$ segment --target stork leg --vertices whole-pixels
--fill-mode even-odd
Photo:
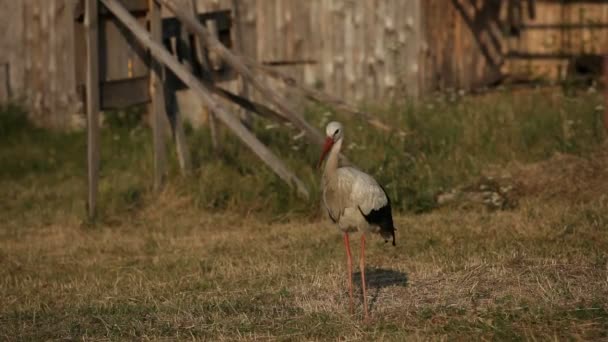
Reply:
[[[353,311],[354,305],[353,294],[352,273],[352,258],[350,246],[348,233],[344,233],[344,241],[347,255],[348,275],[347,273],[349,289],[350,301],[350,313],[353,314],[354,310]]]
[[[361,283],[362,288],[363,292],[364,305],[365,321],[369,320],[368,306],[367,297],[366,287],[365,272],[365,234],[364,232],[361,236],[361,246],[360,261]]]

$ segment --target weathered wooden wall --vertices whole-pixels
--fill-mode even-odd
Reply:
[[[502,39],[498,33],[498,13],[500,6],[499,1],[441,0],[425,0],[423,4],[422,35],[421,62],[420,85],[423,92],[448,89],[469,89],[486,83],[497,76],[503,66],[504,60],[501,49]]]
[[[380,102],[425,94],[436,90],[473,88],[489,84],[505,76],[527,79],[542,77],[555,80],[565,77],[573,56],[584,54],[604,54],[608,46],[608,2],[593,0],[569,1],[547,0],[235,0],[196,0],[199,12],[223,9],[235,9],[233,47],[261,62],[273,65],[309,85],[313,85],[355,104]],[[5,33],[0,42],[0,102],[11,99],[23,100],[39,123],[49,126],[70,126],[80,108],[76,88],[75,62],[73,8],[78,0],[0,0],[0,30]],[[515,7],[524,8],[532,3],[536,3],[534,19],[526,13],[514,27],[509,10]],[[243,88],[242,83],[232,82],[230,89]]]
[[[508,48],[511,53],[510,64],[510,73],[519,78],[565,79],[568,75],[569,64],[578,56],[591,55],[599,56],[608,53],[608,1],[574,1],[536,0],[536,19],[525,17],[522,24],[520,36],[508,38]]]
[[[73,27],[72,13],[75,0],[53,0],[49,1],[31,0],[0,0],[0,27],[6,38],[0,40],[0,64],[4,63],[11,70],[8,79],[0,80],[4,87],[10,84],[12,100],[23,101],[30,109],[31,115],[39,124],[52,127],[63,127],[70,123],[79,106],[75,91],[75,83]],[[5,89],[0,96],[8,97]]]
[[[608,1],[587,0],[427,0],[423,3],[422,30],[423,39],[421,63],[420,86],[423,92],[447,89],[468,89],[492,84],[502,78],[525,81],[541,79],[551,81],[562,80],[570,76],[568,72],[579,56],[586,55],[596,56],[591,61],[597,68],[600,55],[608,53]]]
[[[244,53],[262,62],[280,66],[275,66],[310,85],[317,86],[332,94],[353,102],[377,102],[418,93],[418,66],[420,8],[418,0],[307,0],[198,0],[200,8],[232,8],[238,3],[240,16],[239,21],[242,43]]]

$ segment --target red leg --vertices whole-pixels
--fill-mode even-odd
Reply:
[[[350,309],[351,315],[353,312],[353,295],[352,274],[352,257],[350,248],[349,239],[348,233],[344,233],[344,241],[347,255],[348,275],[347,273],[348,279],[349,290],[350,300]]]
[[[365,272],[365,233],[363,233],[361,237],[361,246],[360,261],[361,283],[363,292],[364,306],[365,317],[365,321],[369,321],[368,306],[366,289]]]

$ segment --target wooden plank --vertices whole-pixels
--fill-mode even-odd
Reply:
[[[217,152],[219,151],[218,132],[216,120],[215,115],[211,109],[206,107],[203,104],[202,114],[208,114],[208,122],[212,145],[213,149]],[[209,78],[213,78],[214,73],[207,58],[207,55],[203,43],[199,37],[198,42],[192,41],[194,45],[192,48],[196,49],[196,53],[200,56],[202,67],[201,73],[207,73]],[[194,0],[188,0],[188,7],[190,14],[193,18],[197,18],[197,9]],[[206,76],[204,75],[198,75],[201,76]]]
[[[148,10],[148,0],[120,0],[127,10],[136,16],[144,16]],[[76,5],[73,17],[77,20],[83,20],[85,13],[84,3],[80,0]],[[111,13],[103,7],[99,9],[99,15],[107,17]],[[58,1],[54,0],[52,1]]]
[[[100,110],[108,110],[123,109],[130,106],[150,103],[151,99],[150,92],[150,76],[141,76],[130,79],[124,79],[104,82],[100,82]],[[85,108],[87,104],[86,91],[86,87],[83,83],[77,86],[77,95],[81,100]]]
[[[85,15],[86,40],[87,56],[86,90],[87,96],[87,150],[88,172],[88,194],[87,209],[89,219],[94,219],[96,212],[99,171],[100,145],[99,147],[99,79],[98,14],[98,0],[86,0]]]
[[[173,56],[160,44],[153,41],[150,36],[143,28],[139,26],[135,20],[124,8],[117,0],[100,0],[104,5],[113,12],[118,19],[123,22],[128,29],[133,33],[142,44],[149,49],[152,56],[164,64],[169,68],[186,84],[192,89],[198,93],[201,98],[208,106],[214,110],[220,120],[229,128],[261,159],[282,179],[291,187],[295,187],[300,195],[309,198],[309,194],[303,182],[296,177],[279,159],[232,115],[227,112],[213,97],[209,90]]]
[[[101,85],[101,99],[100,106],[102,110],[120,109],[135,105],[148,103],[151,99],[150,92],[150,76],[141,76],[133,78],[102,82]]]
[[[241,0],[232,0],[232,6],[234,14],[234,24],[235,28],[234,41],[234,50],[236,54],[241,55],[245,55],[244,52],[243,36],[245,20],[244,20],[242,11],[243,11]],[[239,114],[242,122],[248,127],[252,127],[253,123],[253,117],[245,110],[241,110]],[[239,92],[241,96],[245,98],[249,96],[249,91],[248,84],[241,77],[239,84],[240,87]],[[203,43],[201,41],[201,46]]]
[[[228,64],[239,73],[258,90],[258,91],[281,111],[285,113],[293,124],[306,132],[306,136],[313,142],[319,145],[323,144],[325,139],[323,134],[318,130],[305,121],[303,117],[294,110],[278,95],[256,77],[243,63],[241,59],[233,54],[214,37],[197,21],[189,16],[183,9],[176,5],[175,0],[159,0],[183,22],[192,32],[196,34],[204,40],[207,47],[216,53]]]
[[[232,93],[228,91],[209,83],[207,85],[215,94],[232,102],[238,105],[243,109],[257,114],[265,118],[270,119],[279,123],[284,124],[288,123],[290,121],[285,116],[275,111],[268,107],[254,101],[249,100],[246,98]]]
[[[182,116],[182,111],[177,101],[176,90],[172,87],[168,90],[172,93],[171,95],[175,100],[169,108],[169,114],[173,124],[174,138],[177,156],[181,171],[183,176],[189,174],[192,168],[191,164],[190,151],[186,139]],[[194,72],[196,68],[196,62],[194,58],[193,52],[189,42],[189,34],[182,26],[179,34],[176,38],[176,51],[178,55],[181,55],[183,64],[190,73]],[[185,6],[191,0],[182,0],[181,6]]]
[[[151,109],[153,133],[154,157],[154,190],[160,191],[163,185],[166,169],[166,157],[165,132],[166,108],[164,94],[163,77],[162,75],[163,65],[153,60],[151,62],[150,85]],[[162,44],[162,30],[161,7],[155,0],[149,0],[150,13],[149,11],[151,38],[157,43]]]
[[[137,44],[133,44],[134,39],[129,32],[125,32],[123,27],[112,17],[107,17],[100,20],[100,49],[103,53],[100,58],[101,81],[107,81],[118,80],[143,76],[149,74],[149,64],[147,52]],[[145,17],[136,18],[140,24],[144,25],[147,22]]]

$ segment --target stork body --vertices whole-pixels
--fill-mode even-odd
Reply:
[[[326,128],[327,138],[319,164],[327,157],[322,179],[323,204],[330,218],[339,228],[343,233],[347,255],[348,277],[351,313],[353,309],[352,268],[352,258],[350,250],[349,233],[361,233],[360,268],[364,302],[365,318],[369,318],[367,301],[365,277],[365,261],[364,256],[366,234],[371,233],[379,233],[387,242],[390,238],[395,246],[395,236],[390,201],[385,191],[373,177],[353,167],[339,167],[338,162],[343,140],[343,129],[341,124],[337,122],[330,122]]]

